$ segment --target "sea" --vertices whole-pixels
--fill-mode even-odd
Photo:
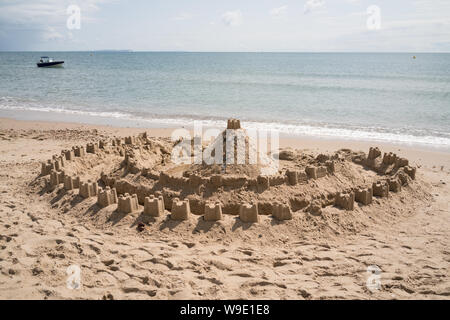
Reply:
[[[52,120],[143,127],[167,126],[171,127],[188,126],[196,120],[206,126],[223,127],[227,118],[239,118],[246,128],[274,130],[287,135],[385,142],[425,146],[450,150],[450,54],[444,53],[201,53],[179,52],[0,52],[0,117],[33,120]],[[36,63],[43,55],[66,61],[63,68],[37,68]]]

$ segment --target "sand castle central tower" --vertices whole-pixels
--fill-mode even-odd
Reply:
[[[203,161],[201,166],[195,166],[191,169],[203,171],[204,174],[212,167],[216,167],[220,166],[222,168],[221,173],[228,174],[241,174],[250,177],[255,177],[259,175],[275,175],[278,171],[278,162],[266,152],[267,148],[267,142],[258,137],[256,130],[247,131],[241,127],[240,119],[229,119],[227,125],[227,129],[221,132],[203,151]],[[219,173],[216,169],[214,173]]]

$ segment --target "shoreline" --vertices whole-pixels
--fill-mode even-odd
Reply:
[[[267,122],[256,120],[240,120],[246,129],[261,131],[269,131],[279,132],[280,137],[324,141],[332,140],[339,142],[364,142],[383,145],[392,145],[417,149],[450,153],[450,139],[434,136],[415,136],[405,133],[376,132],[369,128],[359,130],[342,127],[332,127],[303,124],[296,125],[287,123]],[[72,111],[14,109],[0,109],[0,119],[5,118],[19,120],[87,124],[97,126],[108,126],[124,128],[158,129],[163,128],[190,128],[195,123],[201,124],[203,128],[223,128],[223,123],[227,122],[227,118],[219,119],[171,117],[143,118],[128,116],[121,114],[114,115],[109,113]]]
[[[392,143],[358,140],[352,140],[338,139],[280,134],[280,148],[307,149],[322,153],[330,152],[342,149],[351,149],[357,151],[361,151],[368,152],[370,147],[377,146],[384,152],[394,152],[411,160],[414,165],[431,169],[438,169],[442,171],[450,171],[450,151],[421,146],[409,146],[392,142]],[[169,137],[174,130],[181,127],[160,126],[150,127],[137,127],[119,126],[118,124],[102,125],[89,123],[43,120],[18,120],[6,117],[0,117],[0,130],[60,130],[64,129],[81,130],[92,130],[96,129],[103,132],[108,135],[114,135],[121,136],[134,135],[146,131],[152,136],[159,137]],[[189,129],[192,127],[186,126],[182,128]],[[226,123],[222,126],[226,128]]]

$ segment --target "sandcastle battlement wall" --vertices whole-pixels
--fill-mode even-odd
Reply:
[[[203,177],[195,175],[192,175],[188,177],[178,176],[172,176],[164,172],[160,172],[159,179],[159,185],[164,186],[171,187],[176,189],[191,188],[195,189],[203,185],[209,185],[217,189],[222,187],[229,188],[234,188],[238,189],[244,187],[252,188],[253,187],[257,188],[258,192],[262,192],[272,187],[283,185],[290,185],[294,186],[300,183],[307,183],[308,179],[320,179],[330,174],[326,166],[315,167],[313,166],[309,166],[304,170],[310,172],[310,176],[305,172],[298,170],[288,170],[283,174],[269,175],[271,176],[260,175],[255,178],[249,178],[245,176],[239,176],[216,174],[209,177]],[[154,174],[152,178],[157,178]]]
[[[383,174],[390,174],[397,171],[401,168],[405,168],[409,167],[409,163],[408,159],[397,156],[396,154],[391,152],[387,153],[384,153],[383,157],[381,157],[382,153],[378,147],[370,147],[367,157],[363,158],[358,157],[352,160],[356,163],[364,165],[378,173]]]

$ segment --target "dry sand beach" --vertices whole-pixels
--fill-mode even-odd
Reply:
[[[281,164],[286,173],[308,165],[329,166],[323,177],[295,176],[295,186],[286,184],[291,175],[276,186],[251,192],[251,182],[258,181],[249,170],[245,189],[198,189],[190,195],[192,214],[184,221],[171,221],[168,211],[149,220],[142,220],[143,199],[139,198],[139,210],[126,214],[118,212],[115,204],[101,209],[97,204],[97,196],[85,198],[79,195],[79,189],[68,190],[61,184],[50,188],[41,174],[41,163],[73,147],[110,138],[136,136],[145,130],[139,129],[60,123],[0,119],[0,298],[9,299],[450,299],[450,208],[450,153],[394,145],[360,142],[283,138],[281,143],[284,153]],[[154,183],[155,177],[142,167],[166,168],[165,149],[170,147],[167,137],[172,130],[168,129],[146,129],[147,135],[138,137],[141,147],[123,146],[106,148],[65,162],[65,172],[101,183],[125,189],[131,184]],[[409,166],[417,170],[413,179],[405,168],[396,166],[390,174],[397,179],[387,197],[374,196],[371,203],[347,202],[349,194],[334,196],[341,188],[349,189],[362,185],[368,185],[385,176],[361,165],[371,147],[378,147],[383,152],[392,152],[409,161]],[[227,203],[253,200],[256,196],[259,202],[259,223],[244,223]],[[203,197],[208,197],[223,204],[223,215],[221,221],[207,222],[199,213]],[[77,264],[81,269],[81,289],[70,289],[66,287],[67,267]],[[380,268],[380,290],[368,290],[368,267],[375,265]],[[202,168],[191,168],[191,173],[210,178],[211,174]],[[284,221],[285,199],[289,200],[292,219]],[[163,190],[164,200],[177,195],[173,187]],[[275,203],[280,203],[279,217],[275,219]],[[107,171],[109,175],[101,180],[101,173]],[[172,168],[170,174],[181,174]]]

